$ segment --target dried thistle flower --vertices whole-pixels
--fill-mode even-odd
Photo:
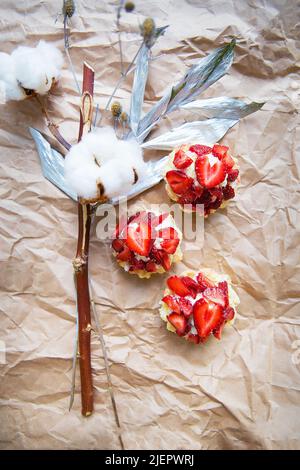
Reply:
[[[123,111],[120,116],[121,122],[126,123],[128,122],[129,118],[128,119],[128,114],[124,111]]]
[[[69,17],[70,19],[73,15],[75,11],[75,5],[73,0],[64,0],[63,3],[63,7],[62,11],[63,15]]]
[[[112,103],[111,108],[111,112],[114,118],[119,118],[122,112],[122,107],[120,103],[121,102],[116,101]]]
[[[130,1],[128,1],[126,2],[124,7],[125,7],[126,12],[132,12],[134,10],[135,6],[134,2]]]
[[[155,23],[153,19],[149,17],[144,20],[142,27],[142,35],[144,38],[146,40],[150,38],[151,38],[155,31]]]

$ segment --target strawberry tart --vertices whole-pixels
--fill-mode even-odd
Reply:
[[[216,144],[211,147],[198,144],[190,145],[186,144],[172,151],[169,157],[165,177],[166,185],[166,189],[170,198],[175,201],[181,204],[183,210],[189,210],[186,205],[189,204],[192,211],[196,211],[196,204],[203,204],[205,217],[214,212],[219,208],[225,207],[228,200],[235,196],[235,190],[239,181],[239,171],[236,159],[230,155],[228,147],[222,145]]]
[[[167,279],[167,287],[161,300],[160,313],[161,318],[167,323],[167,329],[182,337],[188,341],[198,344],[204,342],[212,335],[221,340],[222,331],[226,323],[233,321],[236,313],[236,308],[239,303],[239,298],[231,286],[231,282],[229,277],[225,275],[220,275],[210,270],[203,270],[200,272],[187,271],[180,276],[173,275]]]
[[[125,271],[137,275],[141,278],[150,278],[153,273],[163,273],[169,270],[172,264],[181,260],[182,256],[180,245],[182,239],[182,235],[175,223],[174,219],[171,214],[167,213],[158,214],[150,211],[141,211],[133,215],[123,222],[120,222],[115,231],[115,237],[112,243],[113,253],[119,265],[123,267]]]

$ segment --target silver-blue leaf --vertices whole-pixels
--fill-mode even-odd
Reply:
[[[186,143],[202,143],[206,145],[212,145],[220,140],[225,135],[228,130],[236,124],[238,120],[213,118],[208,120],[189,122],[184,124],[158,137],[141,144],[143,148],[151,149],[174,150],[172,149]]]
[[[180,108],[190,111],[196,114],[198,118],[214,118],[214,117],[230,119],[240,119],[245,117],[248,115],[261,109],[264,103],[252,102],[248,104],[240,100],[235,99],[227,97],[219,97],[202,100],[198,100],[194,101],[184,104],[180,105]]]
[[[202,59],[188,70],[183,79],[164,95],[144,117],[140,122],[138,129],[137,135],[138,141],[142,143],[151,130],[159,121],[163,116],[179,107],[182,104],[190,102],[199,94],[225,75],[232,63],[234,54],[233,51],[235,44],[235,40],[232,40],[231,43],[217,49],[207,56]]]
[[[36,144],[41,163],[43,175],[52,183],[59,189],[69,197],[75,201],[77,201],[77,196],[75,192],[66,184],[64,174],[64,159],[62,155],[54,149],[51,146],[38,130],[33,128],[29,128],[31,134]]]

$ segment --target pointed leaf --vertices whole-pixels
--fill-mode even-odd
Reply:
[[[200,117],[207,118],[214,118],[212,117],[231,119],[239,119],[244,117],[262,108],[264,103],[251,102],[250,104],[247,104],[243,101],[227,97],[219,97],[203,100],[198,100],[187,103],[180,106],[181,108],[192,112],[196,114],[199,119]]]

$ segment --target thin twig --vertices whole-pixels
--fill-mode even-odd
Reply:
[[[70,412],[73,405],[75,392],[76,367],[77,363],[78,352],[79,354],[78,347],[78,313],[77,298],[76,301],[76,328],[74,344],[73,358],[72,365],[72,375],[71,384],[70,395],[69,406],[69,410]],[[77,291],[76,282],[76,278],[74,275],[74,279],[75,295]]]
[[[97,315],[96,308],[94,300],[92,285],[90,281],[89,282],[90,296],[90,300],[92,308],[92,311],[98,335],[97,335],[101,345],[104,361],[107,378],[108,386],[108,390],[110,395],[112,406],[114,413],[116,423],[118,430],[118,435],[121,448],[123,450],[125,449],[121,433],[121,429],[119,417],[117,409],[116,401],[114,396],[113,387],[109,367],[109,363],[106,346],[102,330]]]
[[[68,59],[72,75],[75,82],[78,94],[81,95],[80,86],[77,79],[75,71],[71,57],[69,52],[69,48],[65,48],[65,52]]]
[[[39,95],[35,95],[35,97],[41,108],[42,112],[44,115],[46,119],[48,128],[51,133],[60,144],[67,150],[68,150],[72,147],[71,146],[64,138],[60,133],[58,125],[57,125],[52,121],[46,108]]]

